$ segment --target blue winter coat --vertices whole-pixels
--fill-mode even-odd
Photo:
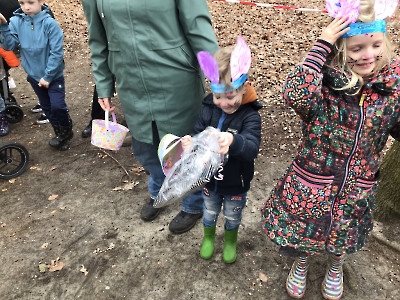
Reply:
[[[21,8],[14,12],[14,17],[11,18],[9,24],[2,24],[0,27],[0,44],[3,49],[8,50],[12,50],[20,44],[21,54],[21,64],[28,75],[38,81],[42,78],[49,83],[63,75],[64,64],[63,57],[63,33],[59,25],[50,15],[50,10],[47,7],[38,14],[31,16],[26,15]]]

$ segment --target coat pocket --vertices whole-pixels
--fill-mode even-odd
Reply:
[[[282,204],[286,211],[294,217],[303,220],[320,218],[330,210],[331,203],[329,199],[331,192],[331,187],[334,176],[326,176],[313,174],[302,169],[294,162],[290,171],[284,183],[282,194]]]
[[[377,185],[377,181],[373,180],[366,180],[358,178],[357,177],[355,186],[352,192],[350,192],[348,200],[346,209],[348,213],[352,213],[353,217],[359,218],[363,217],[367,213],[368,213],[375,208],[375,197]]]

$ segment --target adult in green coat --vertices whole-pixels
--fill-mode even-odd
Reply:
[[[212,27],[206,0],[132,0],[128,1],[112,0],[81,0],[88,23],[89,39],[93,71],[100,103],[103,109],[113,111],[115,107],[110,103],[116,85],[123,112],[132,135],[132,149],[136,158],[150,174],[149,179],[150,201],[143,206],[140,217],[146,221],[154,220],[161,210],[153,207],[153,203],[165,178],[157,154],[157,150],[160,139],[167,133],[183,136],[191,132],[200,109],[205,92],[204,78],[196,58],[196,53],[200,51],[216,52],[218,45]],[[182,203],[182,210],[169,225],[172,233],[180,233],[190,230],[202,214],[203,200],[200,191],[185,198]]]

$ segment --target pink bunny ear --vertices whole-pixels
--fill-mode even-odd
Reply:
[[[398,4],[398,0],[375,0],[375,4],[374,8],[375,12],[375,18],[378,19],[384,19],[393,15],[395,11]]]
[[[347,16],[352,23],[356,22],[359,14],[360,0],[326,0],[325,5],[329,15],[334,18],[340,16],[344,17]]]
[[[197,53],[197,55],[198,61],[202,70],[207,78],[213,83],[219,83],[219,74],[218,65],[214,57],[208,52],[204,51],[201,51]]]
[[[237,42],[231,55],[230,64],[231,73],[232,81],[234,81],[240,77],[242,75],[247,73],[250,68],[251,62],[251,51],[250,49],[242,37],[239,36],[237,39]]]

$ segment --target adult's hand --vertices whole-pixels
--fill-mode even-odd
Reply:
[[[347,26],[352,22],[348,20],[348,17],[337,17],[326,27],[322,30],[322,32],[319,38],[328,42],[333,45],[341,36],[350,30],[351,29]]]
[[[108,110],[109,112],[113,112],[115,110],[115,106],[111,103],[111,98],[98,98],[98,101],[101,107],[104,111]]]

